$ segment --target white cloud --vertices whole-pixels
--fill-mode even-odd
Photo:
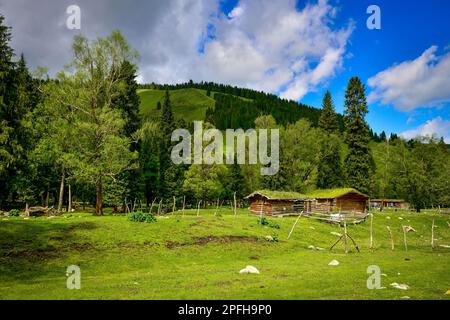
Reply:
[[[283,98],[298,99],[322,86],[341,69],[346,55],[346,45],[354,27],[352,23],[340,29],[333,24],[338,11],[325,0],[319,0],[314,4],[308,4],[301,10],[296,10],[296,0],[265,1],[253,0],[240,0],[238,5],[227,16],[219,11],[219,0],[175,0],[153,1],[135,0],[132,7],[124,1],[100,0],[94,1],[78,0],[82,15],[81,33],[91,38],[105,36],[115,29],[121,29],[132,46],[140,52],[141,57],[138,80],[145,82],[172,83],[190,80],[198,81],[214,81],[252,88],[280,94]],[[48,66],[53,74],[71,60],[70,46],[73,35],[77,33],[66,28],[64,23],[67,16],[65,10],[69,2],[57,0],[44,0],[38,3],[22,0],[9,1],[0,0],[0,8],[13,28],[13,46],[19,52],[23,51],[32,67],[39,65]]]
[[[243,8],[240,6],[236,6],[228,15],[229,18],[235,18],[239,16],[243,13]]]
[[[435,107],[443,103],[450,101],[450,83],[449,79],[450,71],[450,53],[444,54],[440,56],[436,56],[437,47],[433,46],[428,49],[420,56],[414,60],[406,61],[385,70],[372,77],[368,80],[368,84],[374,90],[369,94],[368,101],[371,102],[379,100],[384,104],[391,104],[401,111],[409,111],[421,107]]]
[[[436,117],[435,119],[429,120],[425,123],[414,129],[406,131],[400,134],[400,135],[406,139],[411,139],[420,136],[431,136],[435,135],[439,138],[443,136],[446,143],[450,143],[450,120],[446,120],[441,117]]]
[[[278,93],[284,98],[298,100],[334,76],[342,66],[344,57],[346,53],[346,44],[353,30],[353,24],[341,29],[333,29],[331,22],[337,11],[324,0],[320,0],[315,4],[308,4],[300,11],[296,10],[296,2],[291,0],[279,1],[271,1],[241,0],[238,7],[232,10],[230,16],[239,18],[227,19],[219,19],[214,22],[216,29],[216,39],[206,44],[204,57],[201,61],[207,68],[198,67],[203,78]]]

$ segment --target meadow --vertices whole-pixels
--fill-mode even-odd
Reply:
[[[450,215],[428,210],[419,214],[406,211],[386,211],[374,214],[374,248],[369,248],[369,222],[348,226],[348,230],[361,249],[360,254],[352,247],[346,255],[342,241],[330,252],[329,247],[338,239],[334,233],[342,233],[344,228],[307,218],[300,219],[288,241],[287,237],[296,218],[267,218],[272,226],[260,226],[258,217],[250,214],[247,209],[238,209],[236,216],[231,209],[222,207],[216,216],[213,209],[203,209],[196,216],[196,210],[186,210],[183,216],[180,211],[157,217],[156,223],[129,222],[124,215],[94,216],[90,213],[73,213],[51,218],[0,217],[0,299],[450,299],[445,293],[450,289],[450,249],[442,246],[450,245]],[[66,267],[77,264],[81,270],[81,290],[66,289]],[[382,289],[374,290],[367,289],[367,268],[371,265],[380,266]],[[407,233],[408,251],[404,249],[402,225],[412,226],[416,231]],[[239,274],[239,270],[249,265],[255,266],[261,274]],[[432,219],[435,219],[435,248],[430,247]],[[399,290],[389,285],[395,282],[409,285],[409,290]],[[392,251],[387,225],[393,230],[395,247]],[[338,266],[327,265],[333,259],[340,261]],[[310,250],[311,245],[325,250]],[[265,236],[271,236],[274,241],[268,241]]]

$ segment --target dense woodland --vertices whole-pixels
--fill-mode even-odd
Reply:
[[[91,40],[76,35],[73,44],[73,59],[68,67],[51,79],[42,68],[30,75],[23,54],[18,59],[9,45],[11,34],[0,15],[0,209],[23,208],[27,205],[53,206],[59,210],[70,210],[75,205],[95,205],[95,212],[100,215],[106,205],[122,211],[125,206],[146,205],[161,201],[170,209],[174,196],[179,203],[186,196],[186,203],[193,203],[232,199],[235,192],[239,199],[259,188],[305,192],[318,188],[353,187],[373,197],[406,199],[418,210],[427,206],[450,206],[450,159],[449,148],[440,137],[420,137],[406,142],[394,134],[387,138],[385,133],[374,134],[365,120],[368,111],[364,86],[358,77],[350,79],[345,95],[345,113],[336,115],[330,92],[324,96],[322,108],[318,109],[253,90],[206,82],[171,85],[137,85],[136,80],[138,55],[118,31],[108,37]],[[280,172],[274,176],[260,176],[259,165],[175,165],[169,160],[172,147],[171,134],[174,129],[182,127],[192,130],[191,124],[175,118],[171,108],[170,90],[193,88],[204,89],[216,102],[215,108],[208,109],[204,123],[205,128],[280,128]],[[166,89],[164,101],[155,111],[159,116],[150,120],[141,118],[138,88]]]

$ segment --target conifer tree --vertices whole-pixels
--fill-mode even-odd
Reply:
[[[338,131],[338,125],[333,103],[331,98],[331,94],[328,90],[324,97],[322,105],[322,112],[319,121],[319,126],[325,133],[321,146],[320,157],[318,168],[317,187],[322,189],[338,187],[342,185],[342,173],[340,153],[340,141],[336,135]]]
[[[357,76],[350,79],[345,95],[345,109],[344,113],[345,129],[345,141],[348,145],[348,153],[344,163],[344,169],[346,176],[346,184],[364,193],[369,193],[371,181],[371,174],[373,162],[369,147],[370,136],[369,133],[369,126],[365,120],[365,116],[368,112],[367,104],[365,94],[365,87]]]

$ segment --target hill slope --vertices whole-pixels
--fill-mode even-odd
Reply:
[[[173,114],[174,113],[176,119],[183,119],[188,122],[195,120],[204,120],[206,111],[209,108],[214,108],[215,102],[213,98],[207,96],[205,90],[190,88],[170,90],[170,96]],[[156,117],[160,112],[157,108],[157,103],[159,102],[163,103],[164,95],[164,90],[150,89],[139,89],[138,93],[141,99],[141,113],[144,117],[151,118]]]

